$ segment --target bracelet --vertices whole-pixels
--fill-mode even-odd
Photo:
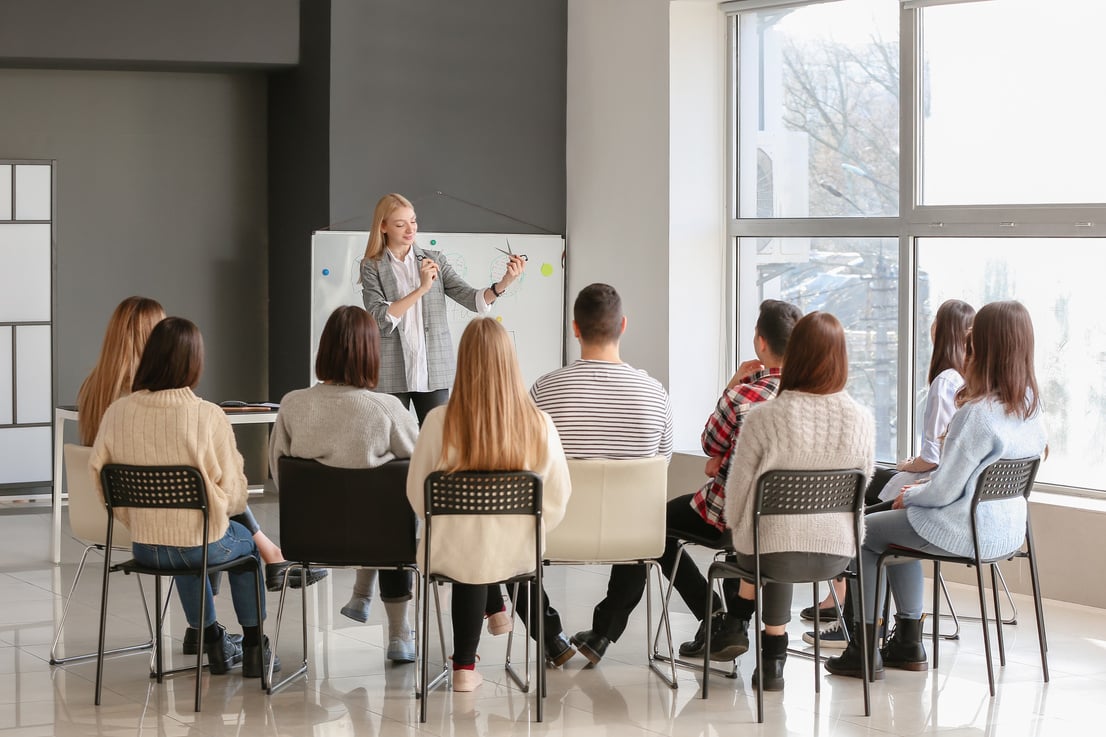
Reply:
[[[497,298],[501,297],[505,292],[501,292],[497,291],[495,283],[492,283],[489,287],[495,296]]]

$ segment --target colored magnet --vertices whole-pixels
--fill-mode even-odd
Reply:
[[[322,269],[322,275],[325,276],[329,276],[330,272],[331,271],[327,268]]]
[[[554,268],[551,264],[547,263],[543,263],[540,269],[540,272],[543,276],[548,277],[552,276],[554,272]]]

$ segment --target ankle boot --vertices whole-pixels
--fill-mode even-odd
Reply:
[[[211,673],[217,675],[225,674],[233,667],[241,663],[243,658],[243,648],[240,639],[232,639],[221,624],[216,623],[217,636],[209,638],[205,636],[204,646]]]
[[[863,662],[861,641],[859,639],[861,631],[865,633],[868,638],[869,646],[869,652],[873,657],[874,661],[871,673],[874,680],[882,680],[885,676],[884,666],[879,651],[874,645],[874,635],[875,627],[871,625],[864,625],[863,630],[858,623],[853,623],[850,629],[850,641],[841,656],[831,657],[825,661],[826,670],[832,674],[859,678],[863,678]]]
[[[896,625],[880,653],[886,667],[902,669],[912,671],[924,671],[928,669],[928,660],[926,651],[922,643],[922,619],[905,619],[895,614]]]
[[[769,635],[762,632],[762,659],[761,668],[754,671],[750,683],[755,686],[762,677],[763,691],[782,691],[784,687],[784,680],[783,673],[789,639],[787,635]]]

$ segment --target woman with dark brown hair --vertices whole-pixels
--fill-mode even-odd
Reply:
[[[751,571],[754,561],[753,508],[758,477],[769,470],[822,470],[857,468],[870,475],[874,460],[873,417],[845,392],[848,375],[848,359],[844,329],[834,315],[814,311],[796,322],[787,346],[778,397],[758,405],[748,413],[732,461],[726,487],[726,513],[739,563]],[[830,579],[844,571],[856,554],[850,514],[811,514],[784,518],[770,516],[761,519],[761,567],[766,576],[787,580],[795,570],[819,579]],[[754,672],[753,683],[761,679],[765,691],[778,691],[784,688],[783,668],[786,661],[792,592],[792,584],[765,584],[762,598],[764,631],[762,638],[763,672]]]
[[[310,459],[339,468],[374,468],[397,458],[410,458],[419,430],[415,419],[396,396],[374,392],[379,372],[380,335],[374,318],[358,306],[337,307],[328,320],[321,336],[314,370],[322,383],[284,395],[270,440],[270,466],[274,481],[279,488],[278,461],[282,455]],[[374,589],[378,578],[389,624],[388,658],[394,662],[414,662],[415,646],[407,613],[411,592],[410,575],[405,571],[358,570],[350,601],[340,609],[342,614],[358,622],[367,622]]]
[[[956,402],[958,409],[949,426],[939,466],[927,482],[898,492],[892,509],[867,516],[867,535],[863,545],[864,589],[859,612],[869,621],[878,603],[875,588],[878,557],[892,545],[958,556],[973,556],[970,522],[972,496],[979,476],[986,467],[999,459],[1038,456],[1045,451],[1046,443],[1034,366],[1034,335],[1032,321],[1026,308],[1015,300],[986,304],[975,316],[971,333],[971,354]],[[916,671],[928,669],[927,655],[920,639],[924,592],[922,562],[911,561],[886,568],[897,608],[895,629],[876,658],[876,677],[882,677],[884,666]],[[981,551],[984,558],[998,558],[1020,547],[1026,535],[1026,503],[1022,497],[982,504],[976,514]],[[842,656],[827,661],[827,671],[842,675],[861,677],[860,635],[872,636],[872,624],[852,628],[852,639]]]
[[[250,531],[229,517],[245,510],[247,489],[244,466],[228,419],[221,408],[193,394],[203,369],[204,355],[202,336],[195,324],[181,317],[167,317],[156,324],[147,339],[130,388],[132,393],[113,402],[104,413],[94,442],[90,464],[98,490],[102,466],[111,463],[145,466],[193,466],[202,474],[208,495],[208,562],[217,563],[248,555],[261,558]],[[228,572],[234,608],[244,633],[241,641],[229,635],[217,619],[210,581],[196,576],[175,576],[177,592],[190,629],[203,628],[206,654],[212,674],[223,674],[239,662],[246,677],[260,677],[269,656],[269,643],[260,636],[260,623],[266,612],[258,611],[254,576],[242,570]],[[116,518],[130,529],[134,558],[141,564],[158,568],[199,568],[203,553],[202,518],[198,510],[142,509],[117,509]],[[200,622],[201,597],[206,597],[206,621]]]

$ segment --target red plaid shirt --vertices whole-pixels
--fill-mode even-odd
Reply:
[[[746,415],[755,404],[774,398],[778,394],[781,372],[779,368],[771,368],[746,377],[746,381],[724,391],[715,410],[708,420],[701,437],[703,450],[711,457],[722,457],[721,465],[717,475],[701,487],[692,499],[691,504],[706,522],[721,530],[727,530],[727,525],[724,516],[725,488],[730,462]]]

